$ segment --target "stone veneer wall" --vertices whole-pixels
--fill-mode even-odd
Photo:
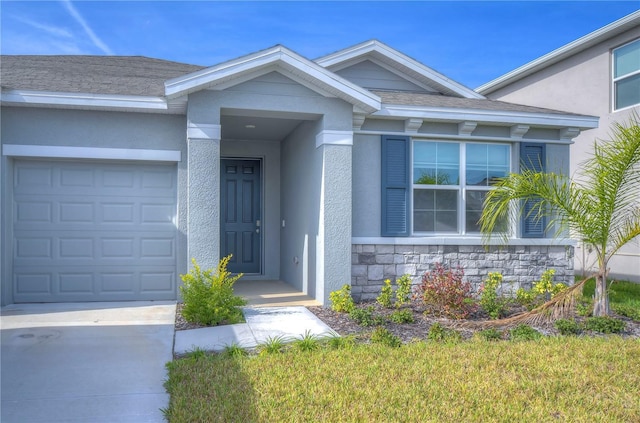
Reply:
[[[437,263],[441,263],[449,267],[462,267],[466,281],[470,282],[476,292],[489,272],[500,272],[503,276],[503,293],[513,293],[520,287],[531,288],[533,282],[537,281],[546,269],[556,269],[554,281],[566,283],[570,285],[574,283],[573,246],[524,246],[520,245],[499,247],[495,246],[487,247],[480,245],[407,245],[381,244],[352,244],[351,284],[352,294],[355,301],[363,301],[375,299],[379,294],[384,280],[388,278],[392,280],[404,274],[408,274],[412,277],[414,285],[420,283],[422,275]]]

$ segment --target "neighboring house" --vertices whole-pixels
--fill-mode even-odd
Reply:
[[[350,282],[356,299],[375,297],[384,279],[408,273],[416,279],[436,261],[463,267],[469,280],[477,284],[490,270],[502,271],[514,284],[530,284],[548,267],[556,268],[559,281],[573,278],[572,243],[547,238],[539,222],[509,223],[509,247],[484,249],[477,223],[485,193],[491,189],[490,180],[519,169],[520,159],[559,172],[568,172],[569,144],[580,131],[598,126],[595,117],[489,100],[378,41],[369,41],[312,61],[280,45],[207,68],[140,57],[40,56],[5,56],[1,58],[2,210],[2,303],[176,299],[179,275],[188,271],[192,257],[203,267],[215,266],[220,257],[233,253],[231,270],[244,272],[250,279],[281,279],[327,305],[329,293]]]
[[[593,152],[594,140],[609,140],[612,122],[626,123],[633,113],[640,114],[640,10],[606,26],[479,87],[478,92],[492,99],[570,111],[574,113],[593,115],[600,117],[599,128],[577,135],[571,148],[571,175],[580,169],[580,164]],[[634,240],[619,251],[610,262],[611,276],[640,282],[640,240]],[[577,244],[575,258],[576,272],[588,274],[596,269],[595,257],[590,254],[589,247]]]

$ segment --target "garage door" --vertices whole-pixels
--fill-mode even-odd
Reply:
[[[170,165],[119,163],[16,160],[14,164],[13,193],[13,286],[14,302],[43,302],[163,300],[176,298],[176,166]]]

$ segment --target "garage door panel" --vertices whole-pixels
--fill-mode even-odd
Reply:
[[[114,235],[113,232],[105,231],[97,234],[93,237],[81,236],[83,231],[73,231],[50,237],[44,237],[35,232],[30,235],[18,235],[14,245],[14,265],[47,265],[52,266],[58,263],[85,265],[98,265],[103,261],[111,265],[139,265],[165,264],[167,260],[175,261],[176,257],[175,235],[173,233],[159,234],[155,232],[139,232],[134,234],[123,232],[119,235]]]
[[[94,267],[76,266],[72,272],[68,267],[54,266],[47,268],[48,272],[34,272],[31,268],[17,267],[14,273],[15,285],[14,296],[17,302],[50,302],[73,301],[121,301],[145,299],[168,300],[175,299],[176,281],[177,275],[173,266],[101,266]]]
[[[176,243],[177,231],[175,227],[176,203],[176,168],[171,165],[157,165],[28,161],[16,161],[14,168],[14,242],[13,257],[15,302],[100,301],[176,298]]]

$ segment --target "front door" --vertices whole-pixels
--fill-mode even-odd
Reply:
[[[222,257],[233,254],[227,269],[234,273],[260,273],[260,243],[262,228],[261,224],[260,193],[260,160],[247,160],[221,159],[221,253]]]

